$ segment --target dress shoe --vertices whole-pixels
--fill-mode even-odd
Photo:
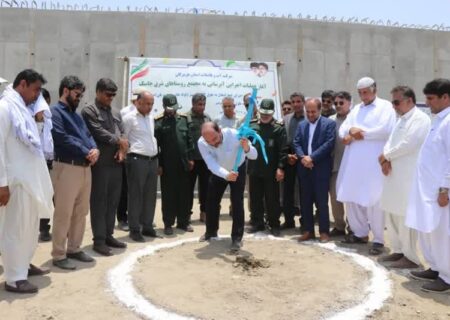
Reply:
[[[265,226],[261,225],[253,225],[248,228],[247,228],[246,232],[251,234],[254,233],[265,231]]]
[[[203,242],[208,241],[212,238],[217,238],[217,234],[209,235],[211,234],[206,233],[204,234],[200,237],[199,242]]]
[[[93,258],[82,251],[78,251],[80,252],[72,253],[68,253],[66,254],[67,258],[68,258],[80,261],[81,262],[93,262],[94,260]]]
[[[174,232],[172,227],[170,226],[168,226],[164,228],[164,234],[167,235],[173,235]]]
[[[140,231],[132,231],[134,232],[130,232],[129,236],[133,241],[138,242],[145,242],[145,239]]]
[[[294,229],[295,227],[295,221],[285,221],[285,222],[281,224],[280,228],[283,230]]]
[[[345,230],[340,230],[336,228],[334,228],[330,231],[329,235],[330,237],[345,236],[346,234]]]
[[[278,227],[275,227],[271,228],[271,234],[275,237],[279,237],[280,235],[280,228]]]
[[[119,221],[118,224],[118,228],[123,231],[128,232],[130,230],[129,227],[128,223],[127,222]]]
[[[390,268],[403,269],[414,269],[419,267],[419,265],[417,264],[405,257],[403,257],[398,260],[392,262],[392,263],[388,265],[386,266]]]
[[[380,243],[373,242],[371,247],[368,252],[369,255],[380,255],[384,250],[384,245]]]
[[[320,235],[319,242],[322,243],[326,243],[330,241],[330,237],[328,233],[320,233]]]
[[[199,217],[200,222],[205,222],[206,220],[206,212],[202,211],[201,213],[200,211],[200,219]]]
[[[110,248],[105,244],[100,244],[102,245],[95,245],[93,246],[93,250],[101,255],[106,256],[112,256],[113,254]]]
[[[27,280],[18,280],[20,281],[15,281],[15,286],[6,284],[5,282],[5,287],[6,291],[23,294],[36,293],[38,292],[38,287]]]
[[[380,257],[378,260],[378,262],[392,262],[397,261],[404,257],[405,256],[401,253],[393,253],[386,256]]]
[[[312,232],[306,231],[298,238],[296,239],[300,242],[302,242],[310,240],[314,240],[315,238],[315,234]]]
[[[48,269],[43,269],[36,266],[30,263],[28,271],[28,276],[41,276],[50,273],[50,270]]]
[[[439,272],[435,271],[430,268],[429,269],[422,271],[411,271],[410,274],[411,277],[418,280],[437,280],[439,275]]]
[[[232,240],[231,247],[230,245],[230,249],[232,252],[236,252],[240,250],[242,246],[242,241],[236,240]]]
[[[106,238],[105,243],[107,246],[115,248],[126,248],[127,246],[127,244],[118,240],[115,238],[111,236],[111,237]]]
[[[142,231],[142,235],[145,236],[149,237],[158,238],[160,237],[156,232],[154,229],[147,229]]]
[[[193,227],[189,224],[185,226],[181,225],[183,226],[178,226],[178,224],[176,228],[187,232],[192,232],[194,231]]]
[[[76,269],[76,265],[72,263],[69,259],[65,258],[66,259],[57,260],[53,260],[52,264],[57,267],[64,270],[74,270]]]
[[[39,240],[42,242],[47,242],[51,240],[52,239],[49,231],[47,230],[40,232],[39,236]]]
[[[446,283],[442,278],[438,277],[437,279],[432,282],[424,284],[421,288],[423,291],[437,293],[445,293],[450,292],[450,284]]]

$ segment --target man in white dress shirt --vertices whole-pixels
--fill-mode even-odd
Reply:
[[[143,236],[158,237],[153,227],[153,222],[155,210],[157,190],[157,175],[158,165],[157,156],[158,152],[157,143],[154,133],[154,119],[151,113],[154,102],[154,97],[150,92],[144,91],[138,95],[135,102],[136,110],[128,112],[123,118],[124,133],[130,144],[126,162],[126,166],[128,183],[128,217],[130,232],[130,238],[138,242],[145,242]]]
[[[214,120],[221,128],[237,128],[238,120],[235,114],[235,106],[234,99],[231,97],[227,97],[223,98],[222,103],[223,115],[220,117]]]
[[[350,227],[354,234],[347,237],[345,243],[367,243],[370,230],[374,233],[372,246],[369,250],[369,254],[377,255],[382,253],[384,245],[384,215],[379,205],[382,189],[383,176],[379,167],[378,158],[396,122],[396,116],[391,103],[386,100],[378,98],[376,83],[372,78],[364,77],[359,80],[357,84],[358,93],[362,102],[353,108],[340,128],[339,137],[346,145],[337,180],[337,200],[345,203],[347,215]]]
[[[27,69],[17,75],[12,85],[7,87],[0,100],[0,251],[4,269],[5,287],[7,291],[18,293],[34,293],[38,291],[38,287],[28,281],[28,275],[40,275],[47,273],[38,268],[29,271],[30,263],[36,249],[38,240],[39,218],[50,218],[54,209],[52,200],[53,190],[38,131],[32,113],[32,105],[41,93],[41,86],[47,82],[42,75],[31,69]]]
[[[391,92],[394,109],[400,117],[383,150],[383,154],[378,158],[384,175],[383,188],[380,207],[385,213],[386,225],[391,247],[392,254],[382,257],[379,261],[390,262],[389,268],[417,268],[420,263],[416,248],[417,236],[416,231],[405,226],[405,218],[409,195],[411,190],[412,180],[416,167],[418,154],[430,127],[430,117],[415,106],[416,100],[414,91],[406,86],[396,86]]]
[[[127,197],[128,199],[128,190],[126,170],[126,165],[124,161],[122,164],[123,168],[122,173],[122,180],[121,193],[120,200],[118,205],[117,212],[118,228],[124,231],[129,231],[128,218],[127,214],[128,206]],[[136,102],[139,96],[143,93],[147,91],[144,87],[135,87],[132,91],[131,103],[125,107],[120,110],[120,114],[122,118],[131,111],[136,111]]]
[[[206,231],[200,240],[203,241],[216,237],[219,226],[220,204],[222,197],[227,186],[230,185],[230,189],[231,203],[233,215],[232,231],[231,236],[232,241],[231,250],[238,251],[242,245],[242,240],[244,229],[244,214],[243,197],[245,185],[246,169],[244,161],[247,158],[254,161],[257,157],[257,151],[247,139],[238,140],[238,130],[227,128],[221,129],[215,122],[208,122],[203,124],[202,129],[202,136],[198,141],[199,150],[208,168],[212,173],[209,180],[207,201],[206,206]],[[238,154],[239,147],[243,147],[243,151],[238,163],[238,171],[232,171]]]
[[[430,268],[424,271],[412,271],[411,276],[418,279],[433,281],[423,285],[422,290],[441,293],[450,291],[450,218],[449,199],[450,177],[450,79],[436,79],[426,84],[423,91],[426,97],[426,101],[432,113],[436,115],[432,122],[431,129],[425,140],[419,154],[416,173],[413,180],[412,191],[409,199],[405,225],[418,231],[419,242],[424,257]]]

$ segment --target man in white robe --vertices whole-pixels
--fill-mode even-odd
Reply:
[[[385,146],[382,155],[378,158],[384,175],[383,188],[380,207],[384,210],[387,230],[390,242],[392,254],[381,258],[380,262],[390,262],[389,268],[417,268],[420,263],[416,248],[417,234],[415,230],[405,226],[405,216],[414,173],[416,168],[418,154],[430,127],[430,117],[415,106],[416,100],[414,91],[406,86],[396,86],[391,92],[394,109],[400,117]]]
[[[354,107],[340,128],[339,137],[346,146],[337,180],[337,200],[345,203],[347,215],[350,227],[354,234],[347,237],[345,243],[367,243],[370,229],[373,234],[373,244],[368,253],[374,255],[381,254],[384,246],[384,216],[379,204],[381,196],[383,176],[379,167],[378,158],[396,122],[395,112],[390,102],[377,97],[376,83],[372,78],[364,77],[357,82],[358,93],[362,102]]]
[[[424,271],[412,271],[411,276],[417,279],[433,281],[423,285],[422,290],[441,293],[450,291],[450,216],[449,199],[450,177],[450,79],[436,79],[426,84],[423,91],[426,97],[427,104],[435,116],[432,122],[431,129],[420,151],[417,164],[417,169],[413,180],[412,191],[409,199],[405,225],[418,231],[420,244],[423,255],[430,268]]]
[[[46,82],[42,75],[31,69],[27,69],[18,74],[12,86],[8,87],[0,100],[0,250],[4,268],[5,286],[7,291],[22,293],[34,293],[38,291],[38,287],[27,281],[28,275],[44,274],[35,269],[29,271],[30,262],[37,246],[39,225],[39,218],[49,218],[53,212],[53,205],[52,201],[53,191],[36,124],[32,115],[33,111],[31,105],[38,97],[41,92],[41,86]]]

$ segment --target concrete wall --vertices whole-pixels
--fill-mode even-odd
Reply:
[[[284,65],[279,68],[283,95],[286,99],[291,92],[299,90],[308,96],[318,96],[323,89],[348,90],[356,97],[355,84],[360,77],[367,75],[374,77],[378,83],[380,96],[389,98],[389,91],[395,84],[406,84],[415,88],[419,100],[423,100],[422,89],[426,82],[437,77],[450,77],[450,32],[443,32],[350,24],[330,23],[272,18],[168,14],[163,13],[76,12],[60,11],[45,11],[0,8],[0,76],[12,80],[21,69],[32,67],[43,73],[49,81],[48,87],[56,100],[58,83],[65,74],[76,74],[87,83],[86,101],[93,99],[96,81],[101,77],[111,77],[122,87],[123,77],[123,62],[117,57],[126,56],[136,56],[249,60],[284,61]],[[120,107],[121,95],[115,99],[115,107]]]

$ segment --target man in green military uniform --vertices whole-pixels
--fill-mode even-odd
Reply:
[[[194,142],[194,150],[193,154],[194,166],[190,174],[191,188],[190,209],[190,213],[192,213],[195,186],[198,176],[198,194],[200,206],[200,221],[204,222],[206,215],[206,204],[208,184],[210,173],[199,151],[197,144],[198,139],[201,137],[201,128],[203,123],[212,121],[209,115],[204,112],[206,107],[206,95],[199,93],[197,93],[192,96],[192,107],[190,111],[186,113],[188,120],[190,132]]]
[[[169,94],[163,95],[163,103],[164,113],[155,118],[155,136],[157,140],[159,149],[159,173],[161,180],[161,189],[162,211],[164,226],[164,232],[167,236],[173,234],[173,226],[176,218],[178,228],[191,233],[193,229],[190,223],[190,173],[194,164],[192,157],[194,147],[192,138],[189,131],[187,117],[176,112],[180,108],[175,95]]]
[[[250,181],[250,199],[252,210],[252,214],[253,224],[248,231],[252,233],[265,230],[264,215],[264,208],[267,213],[268,224],[271,230],[272,235],[276,236],[280,236],[280,215],[279,184],[284,178],[284,169],[288,151],[286,131],[282,123],[278,122],[273,118],[274,110],[274,101],[271,99],[262,99],[259,110],[260,118],[250,122],[250,127],[258,133],[264,141],[268,160],[268,164],[265,162],[260,144],[254,143],[260,156],[255,160],[248,160],[248,172]]]

